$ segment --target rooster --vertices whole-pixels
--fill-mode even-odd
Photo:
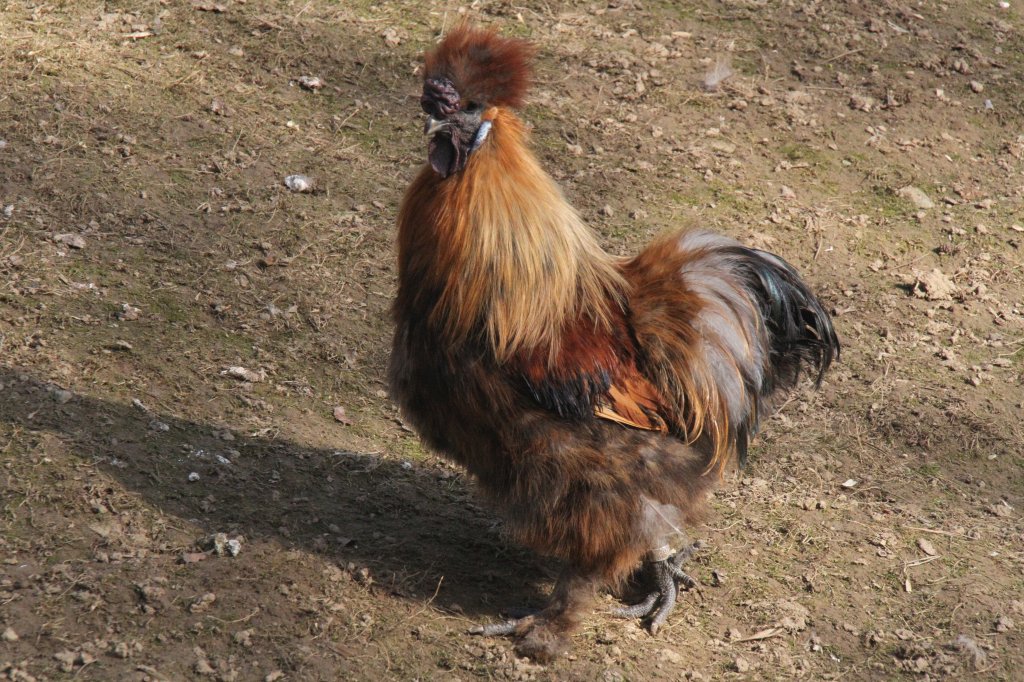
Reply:
[[[393,309],[396,327],[389,369],[390,388],[402,412],[428,446],[465,467],[503,516],[511,537],[540,553],[560,560],[563,566],[548,604],[537,613],[476,629],[477,634],[515,636],[518,653],[546,662],[568,649],[570,638],[599,588],[619,585],[644,566],[653,582],[647,598],[617,614],[647,620],[654,634],[673,610],[679,588],[694,585],[681,566],[698,545],[671,548],[700,517],[705,496],[732,462],[744,463],[749,441],[779,392],[793,387],[804,369],[819,383],[840,349],[829,315],[790,265],[779,257],[703,230],[667,234],[629,260],[607,254],[529,149],[527,129],[516,114],[529,87],[531,44],[463,23],[426,54],[421,105],[427,115],[428,161],[406,192],[398,218],[399,287]]]

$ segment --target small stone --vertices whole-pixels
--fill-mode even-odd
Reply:
[[[53,658],[61,664],[61,670],[64,672],[71,672],[74,668],[75,663],[77,660],[77,653],[67,650],[63,650],[54,654]]]
[[[264,682],[277,682],[285,677],[284,671],[279,670],[274,670],[266,675],[264,678]]]
[[[920,538],[917,542],[918,546],[926,555],[931,556],[936,556],[937,552],[931,542],[924,538]]]
[[[263,371],[258,372],[239,366],[231,366],[220,373],[240,380],[254,383],[264,381],[265,375]]]
[[[972,80],[970,83],[970,87],[972,91],[976,93],[980,93],[984,91],[984,86],[981,82]]]
[[[875,98],[865,95],[856,94],[851,96],[849,103],[850,108],[861,111],[869,112],[877,107],[877,101]]]
[[[51,393],[55,401],[59,404],[65,404],[72,400],[74,394],[70,391],[63,389],[54,389]]]
[[[54,240],[64,244],[74,249],[84,249],[86,246],[86,240],[80,235],[72,233],[63,233],[54,236]]]
[[[1015,622],[1010,616],[999,616],[995,623],[994,628],[997,632],[1007,632],[1013,630],[1015,627]]]
[[[957,286],[943,273],[936,268],[929,272],[917,274],[913,287],[913,295],[918,298],[923,298],[930,301],[949,300],[957,293]]]
[[[734,666],[737,671],[741,673],[749,672],[751,668],[751,663],[741,656],[737,656],[734,662]]]
[[[133,321],[138,319],[141,313],[141,309],[133,306],[127,303],[123,303],[120,310],[117,314],[117,319],[124,321]]]
[[[613,217],[615,212],[611,205],[605,204],[600,210],[601,215],[608,217]]]
[[[189,606],[189,611],[192,613],[201,613],[207,611],[216,600],[216,594],[211,592],[203,595],[194,600]]]
[[[188,474],[187,478],[188,482],[198,482],[200,479],[200,473],[193,471]]]
[[[252,629],[247,629],[236,632],[233,638],[236,643],[247,648],[252,646],[252,642],[251,640],[254,630]]]
[[[14,642],[19,640],[19,636],[15,630],[11,627],[7,627],[0,636],[3,641],[10,642]]]
[[[312,191],[314,187],[313,180],[308,176],[300,174],[287,175],[284,179],[284,183],[287,188],[294,192],[301,193],[307,193]]]
[[[324,83],[321,78],[314,76],[302,76],[297,81],[301,88],[311,91],[318,91],[324,87]]]
[[[200,658],[195,663],[193,667],[195,673],[204,676],[211,676],[216,674],[216,670],[211,666],[208,660],[204,658]]]
[[[896,191],[897,195],[906,199],[912,203],[916,207],[922,209],[930,209],[934,207],[934,202],[919,188],[912,186],[906,186]]]

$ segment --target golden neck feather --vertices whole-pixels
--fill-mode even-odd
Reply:
[[[432,311],[423,311],[454,342],[462,341],[481,329],[499,362],[519,353],[545,347],[553,358],[566,325],[586,317],[599,327],[609,326],[612,306],[618,306],[626,286],[612,258],[601,249],[594,236],[528,148],[525,127],[510,111],[496,108],[490,112],[493,123],[488,139],[470,158],[464,170],[442,181],[428,166],[413,183],[406,195],[399,218],[400,303],[417,299],[417,291],[435,291]]]

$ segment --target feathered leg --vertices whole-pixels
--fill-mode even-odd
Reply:
[[[559,577],[548,605],[538,613],[521,618],[471,629],[469,633],[485,636],[513,636],[517,638],[516,651],[519,655],[529,657],[539,662],[549,662],[569,648],[571,634],[578,626],[581,612],[592,602],[597,582],[592,578],[583,576],[567,568]]]
[[[645,565],[653,576],[655,588],[643,601],[635,605],[612,610],[613,615],[626,618],[643,618],[650,617],[649,627],[651,634],[656,634],[675,608],[680,583],[687,589],[693,589],[697,583],[681,569],[682,564],[692,557],[701,547],[699,540],[673,554],[667,545],[649,553]]]

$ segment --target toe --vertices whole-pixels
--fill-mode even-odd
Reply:
[[[516,630],[519,621],[514,620],[510,620],[500,623],[495,623],[486,625],[476,626],[468,630],[469,634],[487,637],[502,636],[512,635]]]
[[[651,613],[660,594],[656,591],[649,594],[644,601],[634,605],[621,607],[612,610],[612,615],[616,617],[627,618],[641,618],[645,617]]]
[[[662,591],[660,604],[656,612],[650,622],[649,628],[652,635],[656,634],[660,628],[665,622],[676,606],[677,589],[673,580],[670,586]]]

